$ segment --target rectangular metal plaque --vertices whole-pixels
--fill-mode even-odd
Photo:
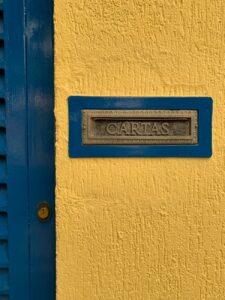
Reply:
[[[213,103],[212,98],[208,97],[109,97],[87,96],[69,96],[69,155],[71,158],[94,157],[210,157],[212,154],[212,111]]]
[[[98,145],[157,145],[198,144],[198,114],[196,110],[82,110],[82,140],[83,144]]]

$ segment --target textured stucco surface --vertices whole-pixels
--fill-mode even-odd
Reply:
[[[57,300],[149,300],[172,300],[225,299],[225,95],[225,5],[223,0],[78,0],[55,0],[55,77],[57,138],[56,145],[57,189]],[[68,159],[68,124],[67,99],[68,95],[178,95],[208,95],[214,98],[213,158],[207,159]]]

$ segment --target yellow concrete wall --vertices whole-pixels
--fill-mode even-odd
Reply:
[[[63,300],[149,300],[168,299],[172,300],[225,299],[225,4],[223,0],[55,0],[55,76],[57,139],[56,145],[57,185],[57,300]],[[67,99],[68,95],[163,95],[168,96],[197,95],[211,95],[214,99],[213,157],[209,159],[71,159],[68,156],[68,126]]]

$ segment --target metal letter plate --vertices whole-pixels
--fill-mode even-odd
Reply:
[[[212,111],[213,103],[212,98],[208,97],[115,97],[83,96],[69,96],[69,155],[71,158],[100,157],[210,157],[212,154]]]
[[[82,140],[83,144],[98,145],[157,145],[198,144],[198,114],[196,110],[82,110]]]

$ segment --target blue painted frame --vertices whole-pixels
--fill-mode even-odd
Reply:
[[[6,117],[7,157],[7,192],[8,214],[8,239],[9,273],[9,299],[18,299],[18,294],[20,299],[29,300],[29,259],[29,234],[28,221],[29,217],[28,206],[29,201],[28,190],[28,172],[27,149],[27,101],[26,96],[25,39],[24,34],[25,30],[24,9],[24,1],[18,0],[12,1],[4,1],[3,5],[4,11],[4,33],[5,59]]]
[[[29,192],[30,202],[29,206],[30,226],[30,299],[35,300],[51,300],[55,299],[55,212],[54,208],[55,192],[55,150],[54,101],[54,79],[53,46],[53,0],[26,0],[25,4],[26,8],[26,26],[28,34],[26,40],[27,80],[27,120],[29,176]],[[37,207],[42,200],[48,202],[51,208],[51,219],[47,222],[41,223],[37,217]]]
[[[69,96],[69,155],[71,158],[94,157],[210,157],[212,154],[212,98],[208,97],[99,97],[77,96]],[[124,109],[129,110],[162,110],[198,110],[198,137],[199,143],[196,145],[82,145],[82,109],[102,109],[106,110],[115,109],[120,110]]]
[[[53,0],[15,0],[11,1],[4,1],[4,12],[6,70],[7,144],[8,192],[9,264],[9,299],[38,300],[55,300],[55,221],[54,202],[55,180],[54,143],[55,130],[54,125],[54,98],[53,75]],[[37,217],[37,208],[40,201],[48,201],[52,210],[52,215],[49,222],[41,223]]]

